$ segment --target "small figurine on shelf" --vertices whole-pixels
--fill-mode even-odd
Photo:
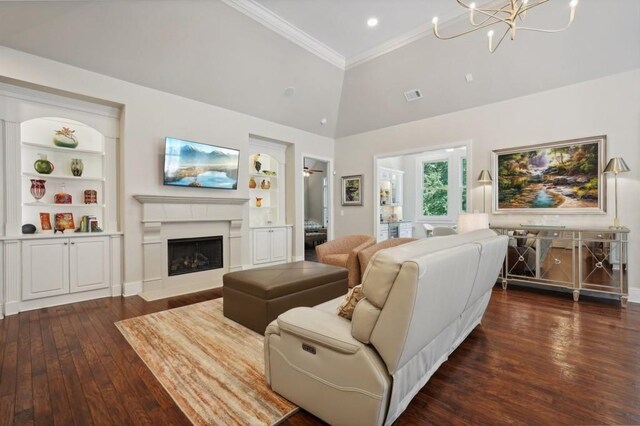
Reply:
[[[251,189],[255,189],[257,186],[257,184],[254,178],[252,176],[249,181],[249,188]]]
[[[53,139],[54,144],[57,146],[67,148],[75,148],[79,145],[79,140],[75,134],[75,130],[71,130],[70,128],[64,127],[60,130],[56,130]]]
[[[263,189],[266,190],[270,189],[271,185],[270,181],[263,179],[260,186],[262,190]]]
[[[262,199],[264,198],[260,197],[256,197],[255,203],[257,208],[262,206]]]

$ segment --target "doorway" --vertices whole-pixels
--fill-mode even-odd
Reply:
[[[307,157],[303,157],[303,168],[304,214],[304,259],[308,261],[317,261],[315,247],[327,241],[329,233],[330,214],[329,207],[330,196],[329,192],[330,188],[329,183],[329,162],[321,159]]]

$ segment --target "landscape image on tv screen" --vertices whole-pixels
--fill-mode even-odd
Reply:
[[[232,149],[166,137],[165,148],[164,185],[226,189],[237,189],[239,157],[239,151]]]

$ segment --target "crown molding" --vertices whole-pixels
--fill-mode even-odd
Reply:
[[[432,26],[430,22],[422,25],[414,29],[361,53],[346,59],[345,69],[350,69],[400,48],[422,38],[430,36],[433,34]]]
[[[346,62],[345,57],[311,36],[280,17],[253,0],[221,0],[226,4],[258,22],[292,42],[339,68],[344,70]]]

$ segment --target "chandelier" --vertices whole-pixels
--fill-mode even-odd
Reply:
[[[510,34],[511,40],[515,39],[516,31],[532,31],[550,33],[560,32],[566,30],[573,22],[575,15],[575,10],[579,0],[571,0],[570,4],[570,15],[568,24],[564,27],[559,29],[546,29],[527,27],[518,22],[518,20],[523,21],[528,11],[538,6],[548,2],[550,0],[539,0],[531,3],[527,0],[502,0],[498,2],[491,2],[487,8],[482,7],[478,8],[475,3],[466,4],[459,0],[455,0],[462,6],[469,10],[469,18],[472,28],[461,33],[449,36],[441,36],[438,31],[438,18],[434,17],[432,21],[434,35],[438,38],[444,40],[456,38],[494,25],[501,24],[506,25],[506,29],[495,46],[493,42],[494,36],[494,29],[489,30],[487,34],[489,46],[489,50],[492,54],[497,49],[508,34]],[[476,15],[480,15],[480,19],[476,21]]]

